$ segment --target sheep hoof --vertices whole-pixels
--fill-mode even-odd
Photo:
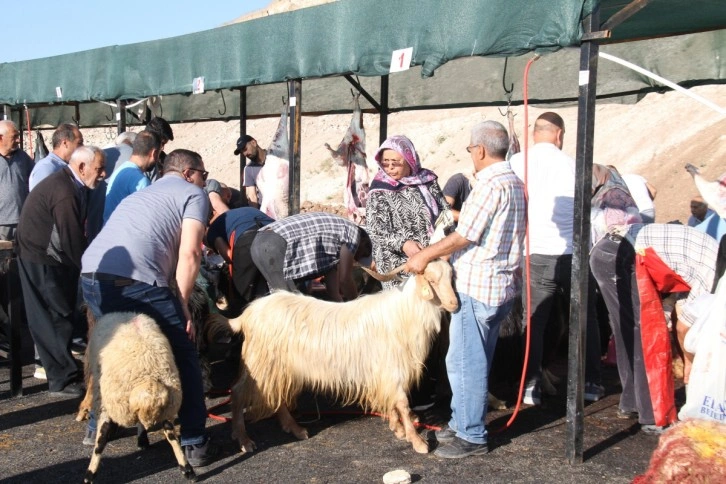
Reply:
[[[198,479],[192,467],[188,463],[183,467],[181,467],[181,471],[185,479],[186,479],[192,482],[196,482]]]
[[[257,447],[254,441],[248,439],[246,442],[241,442],[240,444],[241,452],[242,454],[251,453],[255,451]]]
[[[292,432],[295,437],[299,440],[305,440],[309,439],[309,437],[307,429],[300,427],[302,428],[296,429],[292,429]]]
[[[138,435],[137,438],[137,448],[141,450],[148,449],[150,445],[150,444],[147,433],[142,435]]]
[[[75,418],[76,421],[81,422],[89,418],[89,410],[87,409],[81,409],[77,414]]]
[[[429,448],[427,443],[421,439],[419,439],[421,438],[417,439],[412,442],[414,450],[418,453],[422,454],[426,454],[429,452]]]

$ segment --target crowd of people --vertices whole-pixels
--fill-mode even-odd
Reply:
[[[488,378],[501,325],[518,297],[532,302],[521,323],[531,325],[531,346],[523,404],[542,404],[543,365],[547,355],[544,333],[555,307],[568,308],[572,265],[575,161],[562,151],[566,125],[558,113],[543,112],[534,123],[532,148],[506,161],[510,137],[504,125],[489,120],[472,127],[468,150],[473,174],[457,174],[441,189],[436,173],[424,167],[412,141],[404,136],[389,136],[376,152],[377,171],[368,192],[365,227],[330,213],[287,214],[287,183],[279,178],[283,164],[247,134],[238,139],[233,153],[247,158],[241,192],[211,178],[199,153],[184,149],[162,151],[174,137],[171,126],[161,118],[152,118],[141,133],[122,133],[113,147],[104,150],[86,145],[77,125],[61,124],[52,135],[52,153],[35,164],[19,146],[19,131],[12,121],[0,120],[0,239],[14,241],[29,328],[51,397],[82,396],[82,373],[71,351],[82,300],[96,318],[114,311],[134,311],[151,315],[170,341],[182,383],[183,401],[179,414],[182,447],[191,466],[206,466],[218,452],[205,432],[206,410],[193,321],[187,304],[201,268],[203,250],[218,253],[228,266],[232,289],[241,308],[271,290],[307,291],[311,281],[324,276],[327,299],[340,302],[357,298],[359,289],[353,278],[353,264],[372,265],[381,273],[403,266],[404,273],[420,274],[432,259],[449,258],[460,308],[452,314],[443,354],[451,395],[451,420],[437,433],[437,457],[456,458],[488,453],[486,427]],[[648,352],[641,305],[674,291],[658,283],[660,273],[670,274],[682,281],[672,323],[663,316],[663,328],[674,328],[679,343],[695,321],[689,308],[700,294],[713,292],[723,272],[723,242],[698,229],[713,213],[701,199],[691,202],[692,218],[687,225],[654,223],[656,189],[639,175],[620,175],[615,167],[596,164],[593,169],[589,300],[602,299],[608,310],[622,388],[618,417],[637,419],[644,432],[660,432],[675,419],[653,407],[655,389],[649,383]],[[597,401],[605,395],[600,372],[602,354],[596,304],[588,304],[584,400]],[[455,224],[440,241],[430,242],[441,214],[451,209]],[[657,291],[644,292],[640,284],[643,269]],[[84,444],[92,444],[96,429],[92,418]],[[693,355],[684,351],[686,382]],[[525,262],[531,269],[530,281],[522,280]],[[525,232],[530,236],[530,252],[525,254]],[[396,290],[396,280],[385,283],[385,290]]]

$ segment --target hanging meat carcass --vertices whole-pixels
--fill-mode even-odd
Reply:
[[[289,211],[289,167],[288,116],[287,103],[284,104],[279,124],[266,155],[264,164],[257,177],[256,182],[262,198],[260,210],[276,220],[286,217]]]
[[[354,109],[351,123],[343,139],[335,151],[328,143],[324,144],[333,157],[340,166],[346,167],[346,181],[344,191],[344,200],[349,220],[362,225],[365,221],[365,208],[367,195],[369,187],[369,175],[366,162],[365,141],[365,132],[363,128],[362,112],[360,107],[359,94],[354,97]]]

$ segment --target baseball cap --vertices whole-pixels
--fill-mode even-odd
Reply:
[[[242,135],[237,141],[236,146],[237,146],[234,152],[235,155],[239,155],[244,149],[247,143],[254,140],[254,138],[248,135]]]

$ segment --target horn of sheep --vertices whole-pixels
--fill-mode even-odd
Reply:
[[[381,274],[377,272],[371,270],[365,267],[360,267],[372,277],[381,282],[385,282],[390,281],[399,277],[398,274],[403,271],[405,264],[403,264],[385,274]]]

